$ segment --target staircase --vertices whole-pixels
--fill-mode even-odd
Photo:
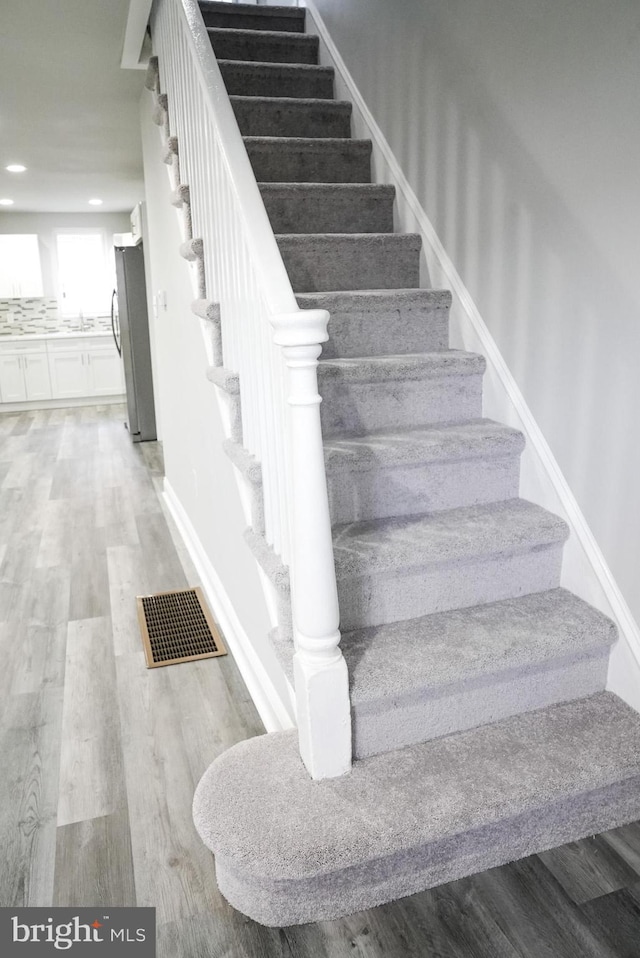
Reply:
[[[393,232],[394,188],[370,183],[370,142],[350,138],[351,104],[333,100],[333,70],[317,65],[318,38],[305,34],[305,10],[203,1],[200,7],[288,275],[301,308],[327,309],[332,317],[318,375],[344,659],[348,664],[353,728],[354,769],[341,778],[312,781],[300,759],[295,731],[245,741],[220,757],[203,776],[194,801],[195,826],[214,853],[220,890],[236,908],[263,924],[281,925],[332,918],[640,818],[640,716],[604,689],[615,626],[604,616],[559,586],[566,525],[561,519],[518,497],[519,461],[525,440],[518,432],[482,417],[483,357],[447,348],[448,292],[420,288],[420,236]],[[287,573],[269,558],[260,527],[249,538],[279,589]],[[291,630],[283,620],[273,642],[289,674],[294,651]]]

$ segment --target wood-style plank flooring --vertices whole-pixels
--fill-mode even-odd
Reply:
[[[263,730],[231,656],[154,670],[145,669],[136,619],[135,595],[198,584],[183,548],[175,545],[158,493],[162,470],[161,449],[155,442],[132,446],[124,427],[122,406],[92,407],[0,414],[0,905],[145,905],[157,908],[158,954],[162,958],[412,958],[640,958],[640,823],[635,824],[338,921],[283,929],[265,929],[232,910],[217,892],[213,860],[196,835],[191,820],[191,798],[200,775],[217,754],[236,742]]]

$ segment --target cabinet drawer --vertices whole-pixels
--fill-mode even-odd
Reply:
[[[0,343],[0,355],[5,356],[15,356],[27,354],[39,354],[46,355],[46,341],[35,341],[26,343],[17,343],[13,342],[4,344]]]
[[[47,341],[47,349],[49,353],[66,352],[81,352],[86,351],[90,347],[92,340],[87,338],[77,337],[62,337],[59,339],[51,339]]]

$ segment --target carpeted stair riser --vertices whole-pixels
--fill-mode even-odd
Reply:
[[[334,72],[332,68],[308,65],[294,65],[274,63],[245,62],[230,60],[219,60],[219,65],[227,91],[231,95],[263,97],[284,97],[329,99],[333,98]]]
[[[451,294],[444,290],[420,289],[406,290],[354,291],[302,294],[297,296],[298,305],[303,309],[325,308],[331,313],[328,327],[329,339],[323,346],[322,358],[396,355],[447,350],[449,336],[448,329]]]
[[[263,62],[317,64],[318,58],[318,37],[282,32],[254,32],[250,30],[210,28],[208,32],[210,41],[217,58],[232,60]]]
[[[312,138],[244,137],[244,143],[257,180],[262,183],[272,182],[305,183],[309,182],[330,183],[370,183],[371,141],[339,138],[316,139]]]
[[[261,194],[273,229],[276,234],[347,233],[393,233],[393,205],[395,192],[393,187],[364,184],[337,185],[308,184],[260,184]]]
[[[194,819],[201,838],[216,855],[216,873],[220,890],[233,905],[257,921],[274,926],[333,919],[633,821],[640,816],[640,721],[637,713],[611,694],[601,693],[585,699],[553,706],[358,762],[348,776],[313,782],[300,761],[296,730],[254,738],[233,747],[214,762],[199,784],[194,801]]]
[[[343,290],[405,288],[418,285],[421,241],[417,234],[368,234],[280,234],[276,238],[294,292],[338,291]]]
[[[251,4],[233,4],[218,2],[209,2],[205,1],[199,4],[205,24],[209,27],[232,28],[252,30],[282,31],[303,33],[305,28],[305,9],[283,6],[258,6]]]
[[[519,485],[519,461],[524,442],[521,434],[485,421],[441,428],[369,435],[363,438],[325,441],[325,458],[331,518],[334,524],[397,516],[407,516],[517,497]]]
[[[594,694],[605,687],[610,649],[617,636],[612,622],[563,588],[551,591],[343,634],[341,646],[349,669],[355,753],[361,758],[492,722],[523,712]]]
[[[372,432],[394,429],[405,430],[410,427],[480,418],[482,414],[482,378],[486,364],[481,356],[450,351],[419,356],[382,357],[321,360],[318,367],[319,390],[323,400],[320,407],[323,435],[327,438],[338,436],[362,436]]]
[[[242,136],[279,136],[309,138],[346,138],[350,137],[351,117],[351,103],[329,100],[231,96],[230,99]]]
[[[514,499],[426,515],[378,520],[341,526],[334,529],[334,551],[342,631],[363,628],[552,589],[559,584],[563,546],[568,530],[562,520],[523,500]]]

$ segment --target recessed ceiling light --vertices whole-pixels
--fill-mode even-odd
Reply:
[[[9,164],[5,169],[10,172],[14,173],[18,173],[25,172],[27,168],[21,164]]]
[[[1,198],[0,201],[0,205],[5,206],[10,206],[14,204],[14,200],[7,198]]]
[[[93,198],[88,201],[89,205],[98,206],[103,204],[103,203],[102,199],[97,198]]]

